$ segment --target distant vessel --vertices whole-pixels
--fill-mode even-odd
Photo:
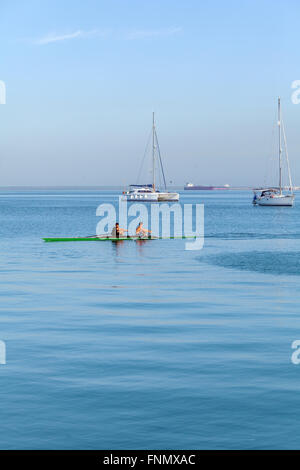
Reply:
[[[279,152],[279,187],[267,188],[259,190],[261,192],[259,196],[257,193],[258,190],[254,190],[254,195],[252,203],[255,205],[266,206],[293,206],[295,197],[293,193],[293,189],[290,170],[289,163],[286,140],[286,136],[284,126],[281,115],[281,101],[278,97],[278,116]],[[284,142],[285,154],[289,180],[288,194],[282,192],[284,188],[282,185],[282,135]]]
[[[122,200],[136,200],[148,202],[173,201],[179,201],[179,194],[176,192],[171,192],[167,191],[165,176],[158,141],[155,125],[154,113],[153,113],[152,136],[152,175],[153,179],[152,184],[140,185],[130,185],[128,190],[123,193]],[[163,179],[164,187],[164,191],[159,191],[156,187],[156,163],[158,160],[158,166],[160,167]]]
[[[224,186],[209,186],[199,185],[195,185],[192,183],[186,183],[185,187],[184,185],[184,190],[221,190],[228,189],[230,188],[229,184],[225,184]]]

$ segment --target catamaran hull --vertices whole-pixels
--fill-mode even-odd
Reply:
[[[280,196],[257,198],[255,202],[255,204],[262,206],[282,206],[289,207],[293,206],[294,202],[294,195],[290,195],[292,196]]]
[[[146,194],[126,194],[122,196],[122,200],[130,201],[149,202],[157,202],[158,200],[158,195],[155,193],[150,193]]]
[[[179,194],[174,192],[175,193],[167,192],[165,193],[158,193],[158,201],[178,201],[179,199]]]
[[[159,202],[174,201],[178,201],[179,199],[179,194],[174,192],[174,193],[164,192],[166,193],[160,192],[152,192],[154,193],[142,194],[137,194],[139,193],[133,194],[126,194],[122,196],[122,200],[132,201],[149,202]]]

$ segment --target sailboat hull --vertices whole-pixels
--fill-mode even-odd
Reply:
[[[289,206],[289,207],[293,206],[294,202],[294,195],[274,195],[273,197],[271,196],[266,196],[259,198],[257,198],[255,203],[261,206]]]

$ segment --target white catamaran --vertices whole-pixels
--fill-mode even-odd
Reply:
[[[155,124],[154,113],[153,113],[152,136],[152,184],[137,185],[130,185],[128,191],[123,193],[122,199],[134,201],[135,200],[149,202],[172,201],[179,201],[179,194],[176,192],[171,192],[167,191],[165,176],[162,162],[158,140],[156,130]],[[157,163],[161,171],[163,179],[164,189],[163,191],[159,191],[156,186],[156,171]]]
[[[262,189],[260,190],[254,190],[254,194],[253,203],[262,206],[293,206],[294,202],[295,195],[293,193],[293,189],[290,170],[287,147],[286,136],[283,122],[281,114],[281,101],[279,97],[278,102],[278,120],[279,142],[279,187]],[[284,147],[289,180],[288,193],[283,192],[282,177],[282,136],[284,141]],[[262,194],[259,195],[257,193],[258,191]]]

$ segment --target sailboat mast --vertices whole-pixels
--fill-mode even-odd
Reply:
[[[152,156],[153,174],[153,189],[155,192],[155,122],[154,111],[153,114],[153,119],[152,136]]]
[[[278,101],[278,119],[279,137],[279,184],[280,194],[282,194],[282,154],[281,135],[281,101],[279,96]]]

